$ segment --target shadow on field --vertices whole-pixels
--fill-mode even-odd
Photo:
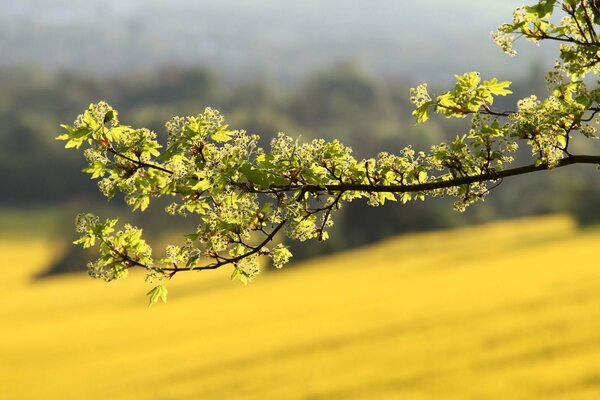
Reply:
[[[74,246],[70,244],[66,244],[64,253],[56,259],[51,262],[48,267],[39,273],[33,276],[33,280],[35,281],[55,276],[66,274],[83,273],[87,271],[87,267],[86,266],[89,261],[93,259],[93,253],[88,249],[84,249],[78,246]]]

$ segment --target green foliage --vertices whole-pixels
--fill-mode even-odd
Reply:
[[[149,306],[151,306],[156,303],[160,300],[164,302],[165,304],[167,301],[167,296],[168,292],[167,288],[163,285],[157,285],[146,294],[149,296]]]
[[[461,76],[457,75],[455,77],[457,81],[454,91],[450,91],[437,97],[436,101],[433,101],[427,91],[427,85],[423,84],[414,89],[411,89],[411,100],[416,107],[412,114],[416,117],[417,123],[425,122],[429,118],[430,108],[432,107],[438,112],[448,117],[454,117],[463,118],[471,114],[476,112],[481,108],[488,108],[493,104],[494,96],[505,96],[512,93],[508,88],[511,83],[507,81],[498,82],[496,78],[481,83],[481,79],[479,73],[475,72],[470,72]]]
[[[569,150],[569,139],[576,134],[586,138],[596,137],[595,118],[598,108],[600,89],[589,87],[584,78],[597,72],[599,45],[586,3],[562,2],[561,7],[566,14],[558,26],[550,22],[556,1],[540,1],[537,5],[516,9],[513,24],[502,25],[495,39],[509,52],[512,35],[522,35],[531,40],[559,40],[565,42],[556,69],[548,74],[549,96],[543,101],[532,95],[518,101],[515,111],[499,111],[492,109],[495,97],[511,94],[509,81],[483,80],[476,71],[457,76],[454,89],[435,97],[430,96],[425,83],[410,91],[417,123],[426,122],[433,113],[449,118],[470,118],[470,129],[449,142],[432,146],[429,152],[415,151],[410,145],[393,154],[383,151],[373,158],[358,159],[340,141],[319,139],[303,142],[281,133],[271,141],[270,150],[259,146],[259,136],[229,128],[220,112],[209,108],[197,116],[174,117],[167,123],[168,141],[163,151],[152,130],[120,125],[117,111],[104,102],[93,104],[70,125],[62,125],[66,132],[58,137],[68,148],[85,146],[84,153],[89,165],[85,170],[98,184],[103,194],[110,199],[119,191],[133,210],[145,210],[154,198],[169,197],[173,200],[166,210],[171,215],[193,215],[200,225],[187,235],[185,246],[168,246],[165,258],[155,260],[139,229],[129,226],[115,233],[116,220],[110,219],[102,223],[90,214],[78,217],[77,227],[82,236],[77,242],[87,248],[98,243],[101,258],[89,265],[90,274],[108,281],[125,277],[129,268],[140,267],[146,270],[148,280],[166,280],[181,271],[215,269],[230,264],[233,269],[231,279],[247,284],[260,272],[260,257],[270,258],[278,269],[289,261],[291,253],[281,242],[286,237],[298,241],[327,239],[333,223],[333,214],[345,204],[363,198],[373,207],[392,201],[423,200],[427,197],[451,196],[456,198],[455,209],[461,211],[474,202],[481,200],[505,177],[578,163],[600,163],[599,156],[574,156]],[[507,170],[520,141],[530,147],[532,165]],[[159,286],[149,292],[151,304],[166,297],[166,290]]]
[[[557,61],[557,69],[565,72],[573,81],[583,78],[590,72],[597,73],[598,69],[597,49],[598,39],[595,26],[598,22],[598,11],[595,1],[577,1],[567,0],[563,1],[549,0],[543,0],[532,6],[521,6],[514,11],[512,23],[503,24],[493,36],[496,42],[510,55],[515,55],[516,53],[512,46],[515,37],[524,37],[528,40],[537,43],[543,40],[549,40],[561,42],[560,55]],[[552,17],[559,8],[564,14],[559,23],[552,22]]]

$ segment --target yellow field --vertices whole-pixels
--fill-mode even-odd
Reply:
[[[20,242],[0,241],[2,277],[0,284],[0,399],[513,399],[600,399],[600,230],[579,231],[568,217],[557,216],[402,237],[351,252],[320,259],[302,268],[290,268],[264,275],[247,287],[227,281],[228,271],[179,275],[170,285],[169,303],[147,308],[144,294],[148,289],[135,274],[126,281],[106,285],[83,276],[54,279],[32,283],[29,277],[57,254],[51,242],[40,239],[30,247]]]

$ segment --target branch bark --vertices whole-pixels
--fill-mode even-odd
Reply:
[[[444,181],[430,182],[418,184],[404,185],[380,185],[382,186],[367,184],[333,184],[320,186],[314,185],[278,186],[271,189],[282,191],[295,191],[302,190],[313,193],[324,192],[331,192],[362,191],[372,193],[385,192],[396,193],[417,192],[448,188],[473,183],[498,180],[503,178],[563,167],[575,164],[595,164],[600,165],[600,156],[590,155],[572,155],[559,160],[557,164],[551,167],[546,164],[537,165],[533,164],[515,168],[469,176],[459,177]]]

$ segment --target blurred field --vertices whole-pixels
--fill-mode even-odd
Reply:
[[[39,237],[30,245],[3,237],[0,243],[2,278],[0,282],[0,399],[462,399],[600,399],[600,268],[598,264],[600,230],[579,230],[567,216],[531,219],[397,238],[376,245],[315,261],[303,268],[290,268],[263,275],[247,288],[227,280],[228,271],[181,275],[171,282],[169,303],[147,308],[144,294],[148,289],[135,274],[126,281],[106,285],[83,276],[73,276],[32,283],[30,277],[59,253],[50,239]]]

